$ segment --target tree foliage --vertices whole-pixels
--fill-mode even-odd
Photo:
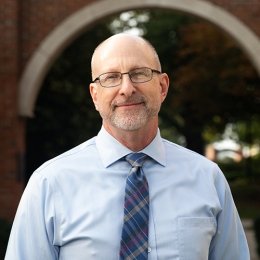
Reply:
[[[27,179],[35,169],[43,162],[75,146],[96,134],[100,128],[101,122],[99,115],[95,110],[89,94],[89,90],[88,86],[91,80],[90,61],[95,47],[106,38],[112,34],[104,23],[96,27],[91,29],[74,42],[71,46],[68,47],[54,64],[44,80],[37,102],[35,109],[35,117],[28,120],[27,129],[27,145],[26,168]]]
[[[227,122],[243,122],[259,120],[259,114],[257,110],[259,103],[259,78],[249,62],[234,41],[214,26],[202,20],[179,13],[165,10],[141,10],[129,12],[126,17],[121,14],[107,18],[89,30],[66,49],[52,67],[45,79],[35,109],[35,118],[28,120],[27,137],[27,171],[28,177],[33,170],[46,160],[70,148],[95,135],[100,128],[101,120],[93,105],[88,92],[88,85],[91,80],[90,63],[91,56],[96,45],[112,34],[127,30],[137,30],[152,43],[158,51],[164,71],[170,76],[171,82],[169,94],[162,108],[160,115],[160,123],[162,134],[171,140],[185,142],[188,147],[201,153],[207,137],[223,130]],[[181,141],[175,137],[182,137]]]
[[[179,117],[181,117],[181,124],[177,124],[178,130],[185,136],[187,143],[190,148],[202,153],[205,140],[203,134],[207,131],[211,130],[215,133],[223,130],[227,123],[241,121],[255,120],[258,113],[259,97],[259,79],[254,69],[234,41],[229,38],[212,25],[204,21],[198,21],[185,26],[180,29],[181,38],[178,50],[174,58],[178,62],[174,67],[174,91],[171,92],[168,99],[167,110],[163,112],[170,118],[169,111],[173,111]]]

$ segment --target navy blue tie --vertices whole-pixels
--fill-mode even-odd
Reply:
[[[148,237],[149,215],[149,194],[148,183],[144,174],[141,168],[144,162],[147,158],[147,155],[140,153],[132,153],[126,156],[126,160],[130,163],[132,167],[130,173],[127,178],[125,190],[124,218],[122,233],[120,252],[120,260],[131,260],[135,259],[140,260],[148,260]]]

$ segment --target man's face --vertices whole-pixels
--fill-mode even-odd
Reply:
[[[166,74],[158,74],[154,73],[150,81],[143,83],[132,83],[128,75],[123,75],[122,82],[119,86],[108,88],[102,87],[98,81],[90,84],[90,91],[95,105],[103,120],[103,125],[109,129],[114,128],[130,131],[137,130],[145,126],[152,121],[158,122],[158,114],[162,102],[166,96],[168,88],[168,78]],[[101,47],[95,55],[93,66],[93,72],[94,78],[104,73],[111,72],[128,72],[137,68],[146,67],[159,70],[158,65],[155,60],[153,51],[149,47],[132,40],[126,39],[118,39],[115,41],[106,43],[106,45]]]

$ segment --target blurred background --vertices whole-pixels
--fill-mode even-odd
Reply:
[[[75,146],[96,135],[101,125],[100,117],[93,106],[88,87],[91,80],[90,59],[95,47],[108,36],[121,32],[126,32],[142,36],[150,41],[156,49],[161,60],[163,71],[169,75],[171,82],[168,96],[161,109],[160,118],[161,136],[204,155],[219,164],[229,182],[235,202],[247,233],[253,260],[258,259],[260,234],[260,124],[259,117],[260,89],[259,68],[238,41],[224,29],[203,17],[176,9],[157,6],[151,0],[151,5],[132,8],[124,8],[96,18],[63,44],[50,59],[43,71],[35,95],[32,111],[22,111],[22,105],[17,105],[19,97],[27,93],[21,93],[29,76],[33,78],[33,69],[28,67],[38,49],[41,51],[41,44],[54,31],[47,29],[38,44],[25,45],[29,38],[40,38],[36,30],[23,30],[15,39],[19,48],[13,49],[11,44],[1,47],[9,50],[2,54],[1,64],[2,102],[0,106],[0,138],[3,145],[0,151],[2,168],[0,174],[2,185],[0,189],[0,257],[4,255],[6,245],[15,211],[23,189],[34,170],[47,160]],[[0,7],[2,29],[12,25],[18,28],[29,28],[27,19],[23,19],[26,10],[33,23],[33,11],[40,10],[40,6],[33,7],[33,1],[26,0],[16,11],[17,17],[15,21],[6,18],[14,7],[7,2]],[[51,1],[41,0],[40,4],[46,8],[40,19],[50,19],[54,25],[66,21],[66,12],[74,13],[84,7],[79,5],[54,6]],[[223,1],[208,1],[222,3],[222,8],[233,9],[239,14],[251,10],[255,15],[260,16],[259,0],[245,1],[234,0],[232,5],[224,6]],[[9,51],[17,58],[13,86],[8,79],[12,67],[8,58]],[[55,14],[62,9],[64,17],[57,21]],[[89,1],[102,3],[109,2],[120,5],[121,1]],[[260,34],[259,20],[254,30]],[[5,30],[5,37],[13,38]],[[23,73],[26,68],[29,74]],[[22,22],[18,27],[19,18]]]

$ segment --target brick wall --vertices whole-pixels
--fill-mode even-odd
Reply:
[[[0,217],[10,219],[13,217],[21,192],[23,188],[23,183],[21,179],[21,170],[17,167],[21,164],[17,162],[21,160],[24,149],[24,119],[19,118],[17,115],[17,86],[20,67],[20,56],[19,19],[20,12],[19,1],[1,0],[0,9],[0,33],[1,37],[0,44],[0,150]]]
[[[217,5],[222,7],[227,11],[231,13],[238,18],[250,28],[258,35],[260,36],[260,0],[213,0],[209,2],[213,2]]]
[[[0,218],[12,220],[14,216],[22,192],[24,187],[23,169],[25,152],[25,133],[26,119],[18,116],[17,109],[17,100],[19,79],[24,68],[30,57],[41,42],[53,28],[69,15],[92,1],[80,0],[39,0],[35,1],[29,0],[0,0],[0,36],[1,34],[0,46],[0,141]]]
[[[95,0],[21,0],[0,0],[0,91],[0,194],[0,218],[5,218],[11,220],[14,216],[23,188],[23,164],[25,152],[25,137],[26,119],[18,116],[17,109],[17,100],[18,84],[21,73],[25,67],[28,60],[44,38],[62,21],[71,14]],[[260,5],[259,0],[211,0],[216,4],[221,6],[238,17],[260,36]]]
[[[61,22],[67,17],[77,11],[81,8],[94,1],[95,0],[39,0],[35,1],[29,0],[23,0],[21,4],[22,13],[21,17],[22,21],[22,44],[23,62],[23,66],[27,62],[29,57],[31,56],[33,52],[39,45],[44,38]]]

